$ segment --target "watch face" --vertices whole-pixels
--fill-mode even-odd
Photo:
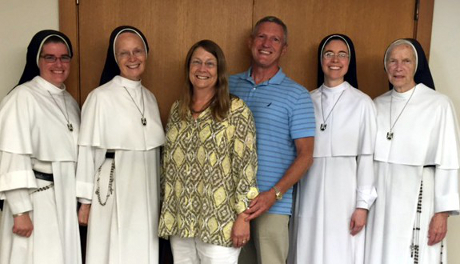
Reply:
[[[276,193],[276,198],[277,200],[281,200],[282,198],[282,194],[279,192]]]
[[[273,188],[275,192],[276,200],[281,200],[283,196],[281,192],[274,186]]]

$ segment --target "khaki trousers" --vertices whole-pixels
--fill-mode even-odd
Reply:
[[[242,248],[239,258],[239,264],[285,264],[287,259],[289,247],[289,215],[283,215],[266,213],[251,221],[251,238],[247,245]]]

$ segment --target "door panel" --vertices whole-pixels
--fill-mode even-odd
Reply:
[[[252,24],[252,2],[244,0],[220,1],[211,0],[201,1],[155,1],[147,0],[113,1],[104,0],[92,1],[83,0],[80,4],[80,33],[81,93],[83,101],[91,90],[98,86],[101,73],[104,65],[110,34],[113,29],[120,25],[131,25],[140,29],[145,35],[149,42],[150,50],[148,57],[146,70],[143,75],[143,84],[154,93],[158,100],[163,123],[167,119],[170,107],[174,101],[178,99],[184,85],[184,70],[183,65],[187,51],[194,43],[202,39],[211,39],[220,45],[229,60],[229,67],[235,71],[242,71],[249,65],[246,43],[241,41],[250,31]]]
[[[373,98],[388,90],[388,84],[383,67],[383,54],[388,44],[396,38],[416,36],[428,52],[434,0],[420,0],[419,23],[414,22],[415,6],[416,0],[359,1],[349,0],[342,1],[326,0],[237,0],[230,1],[220,0],[168,0],[133,0],[129,1],[101,0],[96,1],[80,0],[79,6],[72,6],[68,1],[60,0],[61,15],[60,20],[62,30],[78,41],[79,45],[75,45],[77,58],[73,61],[73,73],[68,82],[69,90],[83,103],[88,93],[97,86],[105,60],[109,36],[112,30],[119,25],[128,24],[139,28],[148,38],[151,50],[142,83],[155,94],[159,102],[162,120],[166,121],[171,104],[178,99],[182,91],[184,79],[183,63],[188,48],[197,41],[206,38],[216,41],[223,49],[227,58],[231,74],[246,70],[250,63],[250,53],[247,47],[247,39],[255,22],[262,17],[268,15],[279,16],[287,24],[289,32],[289,43],[288,52],[282,60],[281,65],[288,76],[305,86],[310,90],[316,88],[317,60],[317,45],[324,36],[337,32],[346,34],[353,39],[357,55],[359,87]]]
[[[373,0],[369,1],[301,0],[290,0],[288,5],[284,0],[255,0],[254,22],[270,13],[281,18],[287,24],[289,33],[288,51],[281,64],[290,77],[304,85],[310,90],[317,88],[317,51],[319,43],[325,36],[335,33],[341,33],[349,36],[354,43],[357,56],[357,70],[360,89],[372,97],[379,95],[388,90],[388,83],[383,68],[383,53],[390,42],[397,38],[404,37],[412,37],[414,26],[413,18],[414,8],[414,1],[403,1],[397,0],[379,1]]]

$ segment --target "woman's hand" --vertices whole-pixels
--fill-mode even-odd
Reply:
[[[429,227],[428,236],[428,245],[430,246],[434,245],[438,243],[444,239],[447,233],[447,221],[449,214],[450,213],[445,212],[441,212],[439,213],[435,213],[431,220]]]
[[[367,222],[368,210],[360,208],[356,208],[353,214],[352,215],[350,223],[350,233],[353,237],[354,236],[360,232],[363,229]]]
[[[33,229],[33,225],[28,212],[27,212],[14,217],[14,223],[13,228],[12,230],[14,234],[25,237],[30,237],[32,233]]]
[[[91,204],[81,204],[78,214],[78,218],[79,224],[83,226],[87,226],[88,225],[88,221],[90,212]]]
[[[250,237],[250,222],[245,220],[248,216],[249,215],[244,212],[240,214],[239,214],[236,220],[235,221],[232,229],[231,238],[233,242],[233,246],[236,248],[242,247],[243,246],[249,241]]]

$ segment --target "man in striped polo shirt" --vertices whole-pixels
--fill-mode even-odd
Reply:
[[[259,164],[257,178],[260,195],[252,201],[250,208],[245,211],[250,215],[246,220],[251,220],[251,241],[244,247],[240,256],[240,263],[247,264],[261,263],[266,264],[276,263],[277,264],[286,263],[289,245],[288,232],[288,227],[292,204],[292,187],[306,172],[312,162],[315,129],[314,110],[308,90],[287,77],[279,66],[279,60],[287,51],[287,27],[281,20],[275,17],[270,16],[261,19],[256,24],[249,40],[249,45],[252,55],[252,64],[248,71],[230,77],[230,89],[231,93],[243,99],[250,108],[255,118]]]

